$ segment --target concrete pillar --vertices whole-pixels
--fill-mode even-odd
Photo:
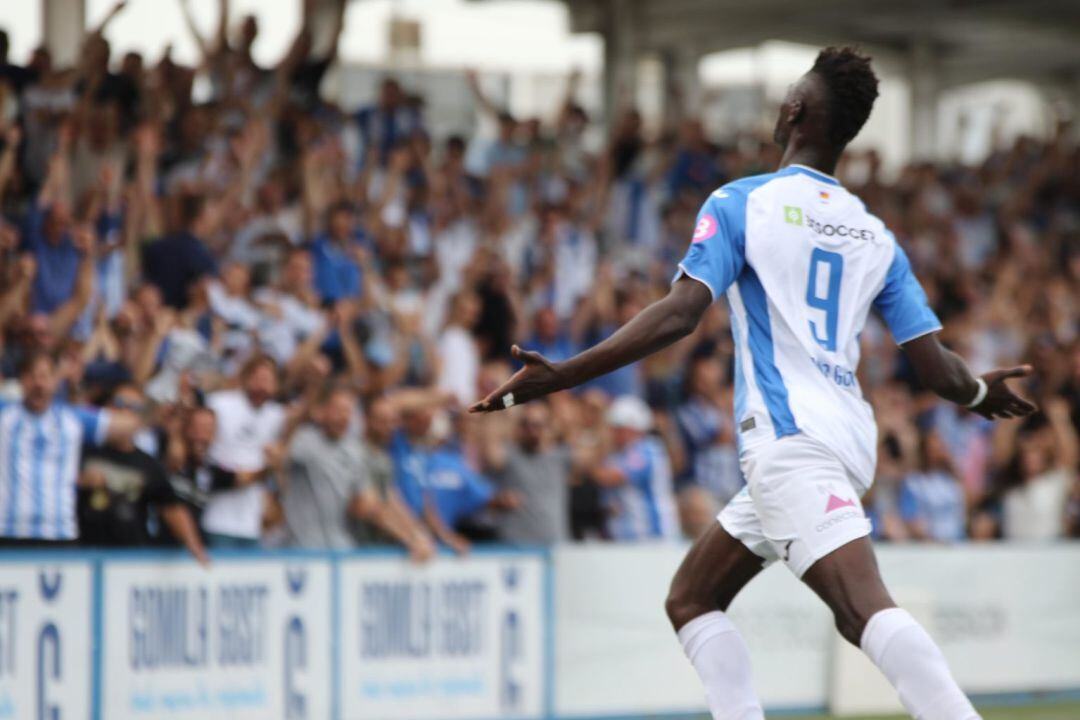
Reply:
[[[610,128],[620,111],[637,103],[637,65],[640,51],[639,44],[640,29],[637,10],[638,0],[608,0],[604,37],[604,103],[605,121]]]
[[[937,75],[937,52],[926,38],[915,39],[909,54],[908,75],[910,86],[910,104],[911,152],[913,160],[933,160],[938,152],[938,102],[940,91],[940,86]]]
[[[689,116],[699,116],[701,112],[702,86],[699,70],[700,53],[690,47],[666,48],[661,55],[664,71],[664,81],[663,96],[665,116],[669,119],[677,119]]]
[[[41,0],[43,44],[51,53],[54,66],[60,68],[73,66],[78,59],[86,26],[86,15],[85,0]]]

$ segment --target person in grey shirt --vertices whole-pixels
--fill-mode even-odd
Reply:
[[[364,437],[361,442],[368,478],[372,488],[383,505],[385,513],[413,538],[408,545],[415,559],[425,560],[435,554],[435,542],[423,525],[403,501],[395,484],[393,462],[387,449],[399,425],[398,408],[393,399],[385,396],[378,396],[370,399],[365,408]],[[382,544],[393,542],[393,538],[376,526],[355,520],[351,526],[354,537],[360,544]]]
[[[360,442],[350,431],[353,410],[357,403],[354,393],[346,387],[333,387],[326,392],[312,412],[311,421],[297,431],[289,447],[287,465],[287,482],[282,501],[286,527],[292,545],[305,548],[344,549],[357,545],[351,524],[356,520],[369,524],[407,547],[415,558],[424,559],[431,554],[430,542],[425,546],[422,538],[390,511],[367,471],[365,454]]]
[[[498,426],[488,426],[484,446],[485,470],[501,490],[515,493],[521,499],[518,508],[498,513],[495,518],[499,540],[518,545],[552,545],[566,540],[568,536],[569,500],[568,487],[571,469],[571,457],[569,449],[555,441],[550,410],[546,402],[535,402],[522,407],[518,415],[513,440],[498,436]]]

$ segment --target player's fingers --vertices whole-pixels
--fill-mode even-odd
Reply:
[[[1024,365],[997,371],[989,374],[994,378],[989,382],[999,382],[1006,379],[1019,378],[1026,377],[1032,374],[1033,370],[1033,366],[1025,364]]]
[[[512,355],[521,362],[527,365],[541,365],[549,369],[553,369],[552,364],[542,355],[538,352],[534,351],[525,351],[515,344],[511,349]]]
[[[1034,413],[1035,409],[1029,406],[1011,406],[1010,411],[1017,417],[1025,417],[1030,415]]]
[[[1032,403],[1021,398],[1016,398],[1008,406],[1010,410],[1020,415],[1028,415],[1036,411],[1037,407]]]
[[[1024,414],[1029,414],[1037,410],[1037,406],[1028,400],[1008,391],[1001,399],[1001,404],[1006,407],[1015,412],[1020,412]]]
[[[498,391],[497,391],[488,395],[482,400],[481,400],[468,407],[468,412],[473,413],[479,413],[490,412],[497,409],[501,409],[501,407],[495,407],[495,400]]]

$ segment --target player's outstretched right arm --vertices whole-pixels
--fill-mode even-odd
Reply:
[[[538,353],[525,351],[514,345],[513,354],[524,366],[499,388],[469,408],[470,412],[489,412],[506,409],[512,404],[520,404],[568,388],[576,386],[629,364],[672,344],[692,332],[712,300],[711,292],[705,284],[683,275],[665,297],[647,307],[610,337],[597,345],[561,363],[552,363]]]
[[[929,333],[903,344],[902,348],[912,364],[921,383],[939,396],[970,409],[988,419],[1022,417],[1030,414],[1037,409],[1032,403],[1015,394],[1006,384],[1007,379],[1027,377],[1033,369],[1028,365],[996,370],[975,377],[961,358],[941,344],[936,333]]]

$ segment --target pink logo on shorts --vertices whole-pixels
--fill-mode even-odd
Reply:
[[[711,215],[704,215],[699,219],[692,237],[692,242],[697,243],[705,240],[715,235],[717,228],[717,222]]]
[[[848,499],[842,499],[830,493],[825,511],[826,514],[847,507],[855,507],[855,501]]]

